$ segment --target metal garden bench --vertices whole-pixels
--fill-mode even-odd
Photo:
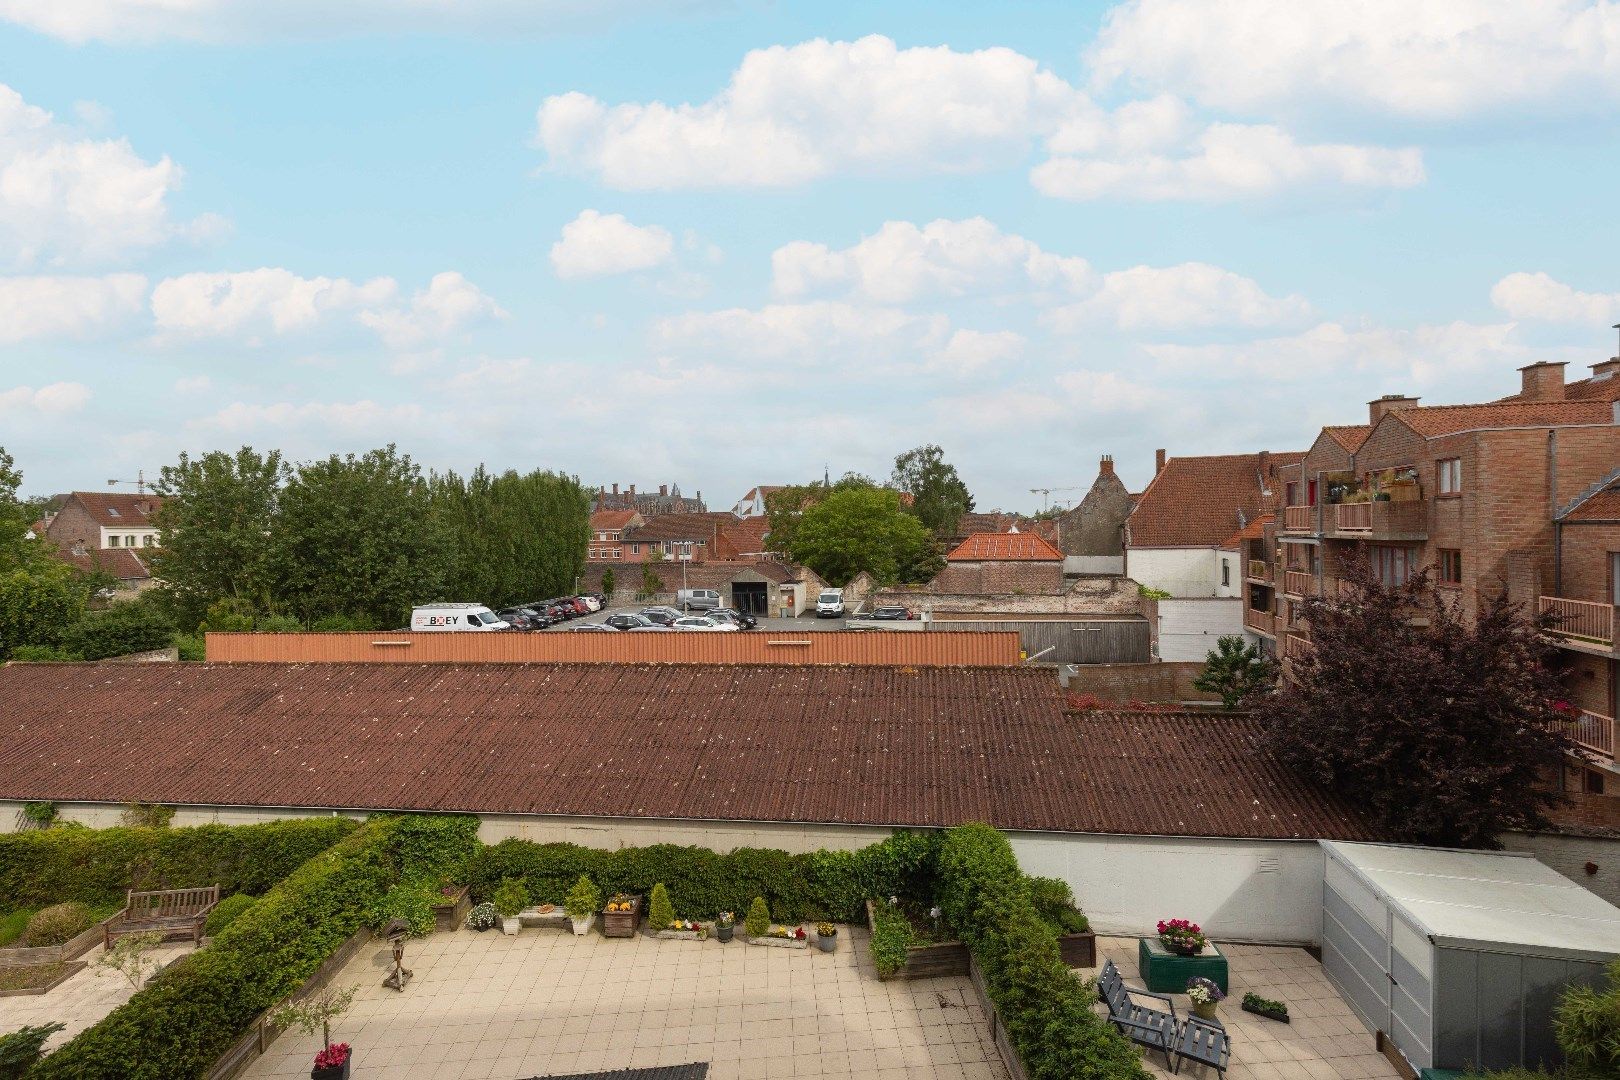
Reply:
[[[1109,1010],[1109,1019],[1124,1036],[1150,1050],[1157,1050],[1164,1053],[1167,1067],[1175,1068],[1171,1057],[1181,1030],[1172,999],[1168,996],[1126,986],[1121,976],[1110,960],[1105,962],[1098,981],[1099,991]],[[1147,998],[1163,1003],[1164,1009],[1138,1002],[1134,998]]]

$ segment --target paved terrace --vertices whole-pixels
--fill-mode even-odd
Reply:
[[[64,1023],[64,1030],[53,1035],[45,1045],[47,1050],[57,1047],[99,1021],[133,995],[134,990],[126,979],[115,971],[96,968],[95,959],[102,954],[102,947],[98,944],[79,958],[88,965],[47,994],[0,997],[0,1034],[12,1032],[23,1026],[35,1026],[53,1022]],[[149,954],[164,966],[192,950],[191,942],[169,942]]]

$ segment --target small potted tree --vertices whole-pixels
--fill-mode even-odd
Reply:
[[[267,1020],[277,1028],[297,1027],[306,1034],[321,1033],[324,1048],[316,1054],[311,1073],[312,1080],[348,1080],[354,1054],[348,1043],[332,1043],[330,1036],[331,1022],[346,1012],[352,1004],[357,988],[352,986],[340,989],[328,987],[306,998],[287,1001],[272,1011]]]
[[[517,914],[527,905],[527,891],[519,880],[507,878],[500,883],[491,899],[499,915],[503,933],[509,936],[516,935],[521,926]]]
[[[756,896],[751,903],[745,919],[745,929],[750,939],[763,938],[767,933],[771,924],[771,915],[767,904],[763,897]]]
[[[597,910],[601,903],[601,893],[588,876],[582,874],[565,898],[564,907],[569,916],[576,936],[584,936],[593,924]]]

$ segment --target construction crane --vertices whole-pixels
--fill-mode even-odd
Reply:
[[[145,480],[144,469],[138,470],[138,479],[134,480],[108,479],[107,483],[109,487],[132,484],[136,486],[137,494],[145,495],[149,483]]]
[[[1088,485],[1072,485],[1054,488],[1039,488],[1029,489],[1031,494],[1042,494],[1043,500],[1042,513],[1046,512],[1049,507],[1049,496],[1053,493],[1058,493],[1082,489]]]

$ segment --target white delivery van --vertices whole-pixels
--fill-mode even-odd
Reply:
[[[708,589],[682,589],[677,592],[677,607],[684,611],[703,610],[711,610],[721,606],[721,598],[718,590]]]
[[[441,603],[420,606],[413,609],[410,629],[414,631],[488,631],[508,630],[510,626],[485,605],[470,603]]]
[[[841,589],[825,589],[819,593],[816,608],[816,614],[818,618],[835,618],[842,617],[845,611]]]

